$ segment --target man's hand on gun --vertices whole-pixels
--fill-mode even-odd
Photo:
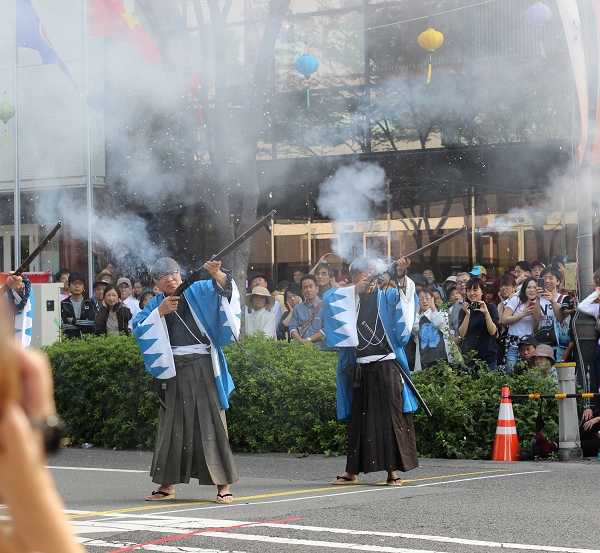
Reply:
[[[165,296],[158,309],[161,317],[176,311],[177,310],[178,302],[181,298],[178,296]]]
[[[11,289],[15,291],[22,296],[24,289],[23,280],[21,276],[14,275],[12,271],[6,281],[6,285]]]

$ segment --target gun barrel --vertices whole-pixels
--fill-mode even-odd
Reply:
[[[219,252],[211,257],[207,262],[221,260],[247,240],[265,225],[276,214],[276,210],[272,210],[271,212],[242,234],[231,243]],[[171,295],[174,296],[179,296],[195,281],[196,277],[206,262],[201,266],[190,273]]]
[[[14,273],[14,275],[19,276],[24,272],[39,255],[46,245],[50,242],[60,229],[62,227],[62,223],[60,220],[57,224],[44,239],[28,257],[24,260]],[[8,290],[8,286],[5,283],[0,289],[0,295],[2,295]]]
[[[420,248],[409,254],[404,256],[406,258],[410,258],[418,256],[438,246],[444,242],[453,238],[461,234],[467,230],[467,226],[465,225],[460,228],[440,238],[435,240],[427,245]]]

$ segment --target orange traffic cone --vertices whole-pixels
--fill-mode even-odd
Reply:
[[[519,461],[519,444],[514,417],[512,405],[512,401],[509,397],[510,393],[510,387],[502,387],[501,400],[498,421],[492,455],[492,461]]]

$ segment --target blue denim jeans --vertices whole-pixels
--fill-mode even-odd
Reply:
[[[489,362],[487,363],[489,370],[493,371],[497,370],[497,362],[495,361],[493,362]]]
[[[513,371],[514,365],[519,361],[519,353],[518,346],[512,345],[507,348],[506,354],[506,371],[509,372]]]

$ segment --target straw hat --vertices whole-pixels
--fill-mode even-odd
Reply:
[[[252,296],[256,295],[265,297],[266,301],[265,307],[268,311],[272,308],[276,300],[269,292],[266,288],[260,286],[256,286],[251,293],[246,295],[245,303],[248,308],[253,309],[252,300]]]
[[[107,271],[101,271],[96,277],[96,281],[105,282],[111,284],[116,284],[117,278],[115,275]]]

